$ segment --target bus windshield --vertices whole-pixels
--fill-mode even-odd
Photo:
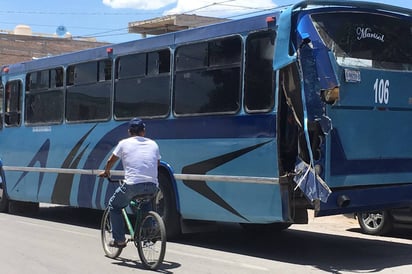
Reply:
[[[339,64],[346,66],[367,67],[371,68],[410,71],[412,70],[412,22],[395,17],[359,12],[355,13],[343,12],[337,13],[331,13],[313,14],[311,17],[318,32],[324,43],[334,54]]]

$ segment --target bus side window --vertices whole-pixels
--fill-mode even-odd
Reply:
[[[251,113],[270,111],[274,105],[274,94],[275,80],[273,68],[274,43],[275,35],[274,31],[266,31],[250,34],[247,39],[246,44],[245,80],[245,106],[247,111]]]
[[[11,81],[6,84],[5,101],[5,124],[8,126],[19,126],[21,122],[21,93],[22,95],[21,89],[22,85],[21,85],[20,81]]]
[[[114,98],[114,114],[117,119],[129,119],[136,116],[143,117],[164,117],[169,113],[170,107],[170,60],[171,56],[169,48],[158,51],[121,56],[116,61],[116,69],[117,73],[115,85]]]
[[[180,46],[176,49],[175,60],[176,69],[174,77],[175,81],[174,92],[174,112],[176,116],[216,114],[233,114],[240,110],[241,73],[242,47],[242,40],[237,36],[215,39],[210,41]]]
[[[25,106],[24,112],[25,122],[27,125],[56,124],[61,123],[63,119],[64,98],[63,85],[63,68],[54,68],[40,71],[34,71],[26,75],[26,81]]]
[[[112,85],[111,75],[112,67],[111,60],[107,59],[104,60],[75,64],[68,67],[67,72],[67,82],[65,106],[66,112],[66,121],[70,122],[106,121],[110,119],[111,110],[110,103],[110,96]]]

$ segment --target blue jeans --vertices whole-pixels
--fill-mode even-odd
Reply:
[[[132,185],[123,184],[117,188],[115,192],[109,201],[110,215],[110,219],[112,226],[112,234],[114,241],[119,242],[125,242],[125,225],[124,220],[122,214],[122,209],[129,205],[130,202],[134,196],[142,194],[153,194],[158,191],[158,187],[153,183],[147,182],[149,183],[140,183]]]

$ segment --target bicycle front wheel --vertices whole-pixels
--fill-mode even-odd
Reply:
[[[139,226],[138,232],[135,236],[135,243],[137,247],[140,259],[142,263],[145,268],[153,270],[158,268],[162,264],[164,257],[166,249],[166,231],[165,226],[162,219],[159,214],[153,211],[149,211],[142,220]]]
[[[122,251],[123,248],[113,247],[109,246],[109,243],[112,239],[112,226],[110,220],[110,211],[108,208],[104,211],[103,216],[101,222],[101,240],[103,249],[107,257],[111,258],[115,258],[119,256]]]

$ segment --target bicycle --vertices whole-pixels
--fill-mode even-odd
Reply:
[[[133,242],[138,251],[139,256],[143,265],[146,269],[155,270],[162,264],[166,249],[166,232],[163,220],[157,212],[153,211],[143,212],[142,207],[143,205],[151,202],[154,196],[145,194],[135,196],[131,201],[129,205],[136,217],[134,228],[125,208],[122,209],[122,214],[127,228],[129,232],[130,238],[127,238],[127,242]],[[110,258],[117,258],[121,253],[124,247],[115,247],[109,246],[109,243],[112,239],[112,231],[110,219],[110,210],[108,206],[103,214],[101,225],[101,237],[103,249],[106,255]],[[114,180],[110,178],[106,178],[111,182],[117,182],[122,183],[122,180]]]

